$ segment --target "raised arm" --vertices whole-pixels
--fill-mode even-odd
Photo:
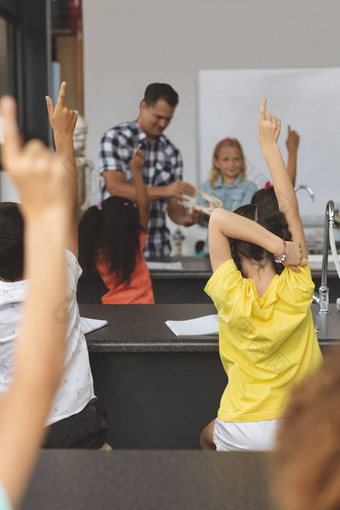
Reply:
[[[77,207],[78,200],[77,183],[77,172],[75,160],[73,141],[73,133],[77,120],[77,114],[67,106],[65,99],[66,93],[66,82],[62,82],[57,102],[54,108],[52,100],[49,96],[45,96],[50,123],[53,130],[56,150],[57,153],[62,159],[63,164],[66,170],[66,181],[65,188],[69,192],[72,217],[72,222],[67,242],[66,247],[78,257],[78,242]]]
[[[249,242],[260,246],[278,257],[282,254],[283,248],[283,240],[257,223],[249,219],[222,208],[217,208],[212,213],[210,217],[208,234],[209,244],[209,251],[212,268],[214,272],[224,262],[232,258],[230,247],[229,238],[233,238]],[[296,271],[296,265],[301,265],[302,254],[299,244],[295,242],[286,242],[286,258],[284,265],[289,266]]]
[[[292,182],[293,186],[295,186],[296,179],[297,165],[297,157],[300,137],[296,131],[291,129],[290,125],[288,125],[288,133],[286,141],[286,145],[288,153],[287,170],[290,178]]]
[[[65,196],[65,168],[62,161],[53,155],[38,141],[32,141],[20,150],[14,98],[7,97],[2,99],[0,106],[4,118],[5,132],[5,144],[2,152],[4,168],[10,175],[18,189],[22,204],[21,209],[24,218],[25,230],[25,277],[29,278],[27,294],[23,309],[23,317],[16,345],[15,371],[13,381],[0,403],[0,478],[14,507],[18,506],[43,438],[45,429],[44,425],[54,395],[63,371],[65,348],[66,317],[63,311],[66,293],[65,256],[66,233],[69,227],[69,205]]]
[[[136,150],[133,155],[131,163],[131,170],[134,181],[135,189],[136,199],[139,209],[139,217],[140,223],[144,231],[147,231],[150,213],[150,200],[148,195],[146,189],[141,171],[142,167],[145,163],[145,159],[140,152],[141,144],[139,144]]]
[[[297,201],[292,183],[285,166],[277,141],[280,135],[281,121],[274,116],[266,112],[266,99],[262,99],[259,122],[259,141],[263,155],[270,171],[272,180],[280,211],[285,215],[290,230],[292,234],[293,240],[301,244],[303,257],[307,258],[308,254]]]

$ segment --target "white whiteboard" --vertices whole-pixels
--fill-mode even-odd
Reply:
[[[261,99],[267,97],[267,111],[281,118],[282,124],[279,144],[285,161],[287,163],[287,151],[285,145],[288,124],[300,134],[300,141],[296,185],[303,184],[308,185],[314,190],[315,202],[311,200],[307,192],[301,189],[297,194],[301,215],[306,216],[323,215],[327,201],[331,199],[340,204],[340,68],[281,68],[276,69],[210,70],[199,70],[198,75],[199,130],[199,161],[200,183],[208,179],[214,147],[219,140],[226,137],[237,138],[242,145],[247,162],[247,176],[261,188],[270,176],[258,144],[258,115]]]

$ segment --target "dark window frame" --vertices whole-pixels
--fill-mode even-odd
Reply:
[[[10,24],[10,52],[9,57],[11,65],[10,92],[17,98],[19,123],[26,140],[33,138],[41,138],[47,145],[50,141],[50,133],[47,114],[45,106],[45,96],[50,93],[50,49],[49,36],[50,32],[49,5],[48,0],[0,0],[0,16]]]

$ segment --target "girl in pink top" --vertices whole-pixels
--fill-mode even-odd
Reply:
[[[150,275],[143,253],[143,249],[147,238],[146,234],[149,218],[149,198],[147,194],[141,170],[145,161],[140,151],[141,145],[138,145],[131,162],[131,169],[136,191],[138,210],[129,199],[118,196],[112,196],[107,199],[99,206],[93,206],[86,211],[79,225],[79,262],[85,272],[96,269],[109,291],[101,297],[104,304],[154,304],[154,299]]]

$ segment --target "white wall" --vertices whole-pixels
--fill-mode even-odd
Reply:
[[[182,151],[185,166],[184,179],[198,185],[197,134],[198,119],[197,104],[197,70],[204,69],[340,66],[339,22],[340,16],[340,1],[333,0],[274,0],[83,0],[84,24],[85,112],[89,127],[87,154],[97,166],[99,140],[104,131],[117,123],[136,118],[138,114],[138,105],[147,84],[153,81],[168,81],[180,94],[180,102],[173,120],[166,133],[169,137]],[[195,237],[202,237],[197,226],[184,230],[188,239],[184,244],[184,252],[191,252]],[[324,179],[330,182],[331,174]]]
[[[268,98],[268,111],[279,117],[282,123],[279,143],[283,157],[287,161],[288,157],[286,143],[288,123],[301,134],[298,155],[297,185],[309,185],[314,191],[315,198],[313,202],[306,190],[297,192],[300,210],[300,214],[304,217],[314,215],[322,216],[325,211],[325,204],[332,198],[337,205],[340,201],[340,157],[339,144],[340,122],[340,67],[294,68],[280,68],[270,69],[214,70],[203,70],[199,72],[199,140],[205,143],[199,143],[200,180],[207,180],[211,163],[212,153],[217,141],[229,135],[240,140],[247,160],[247,177],[261,188],[271,177],[261,152],[257,137],[259,106],[262,97]],[[332,185],[325,186],[325,169],[332,179]]]

